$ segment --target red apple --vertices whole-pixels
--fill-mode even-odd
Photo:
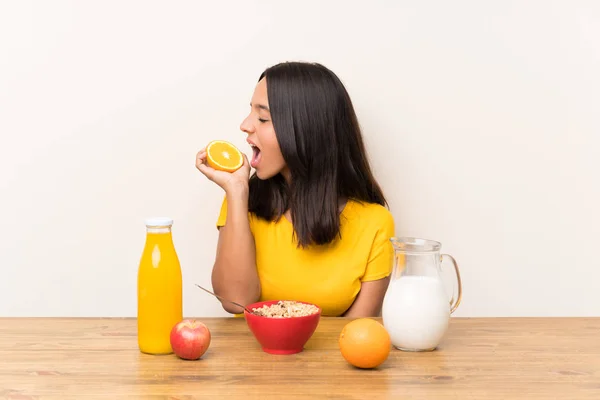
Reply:
[[[184,319],[178,323],[172,328],[170,336],[170,343],[175,354],[182,359],[191,360],[196,360],[202,357],[210,345],[211,339],[210,331],[206,325],[198,320],[188,319]]]

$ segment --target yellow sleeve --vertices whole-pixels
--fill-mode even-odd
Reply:
[[[225,225],[226,224],[227,214],[227,200],[226,195],[223,200],[217,220],[216,225],[217,229]],[[251,232],[254,234],[254,225],[253,215],[249,212],[248,215],[250,227]]]
[[[219,228],[225,225],[226,220],[227,216],[227,201],[226,197],[224,197],[216,224],[217,228]]]
[[[361,282],[371,281],[381,279],[391,274],[393,267],[393,261],[394,253],[393,246],[390,240],[395,234],[395,225],[391,213],[387,213],[385,220],[383,220],[375,236],[372,246],[365,272],[361,279]]]

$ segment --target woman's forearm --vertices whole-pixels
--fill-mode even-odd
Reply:
[[[220,230],[216,258],[212,273],[212,283],[215,293],[243,305],[258,301],[261,289],[256,266],[255,243],[250,229],[248,213],[248,186],[239,186],[226,191],[227,203],[227,212],[226,223]],[[223,308],[230,313],[239,313],[244,311],[239,307],[227,302],[222,302]]]

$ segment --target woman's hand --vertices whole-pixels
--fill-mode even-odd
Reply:
[[[248,185],[250,170],[250,166],[246,156],[243,152],[242,154],[243,158],[243,163],[242,167],[232,173],[216,170],[210,167],[206,163],[207,154],[206,152],[206,148],[202,148],[197,154],[196,159],[196,167],[202,174],[225,190],[226,193],[236,190],[243,189],[247,189]]]

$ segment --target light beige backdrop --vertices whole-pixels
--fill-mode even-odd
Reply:
[[[246,1],[210,2],[126,1],[80,2],[58,0],[1,2],[0,9],[0,201],[2,215],[0,237],[0,316],[135,316],[136,272],[145,237],[144,218],[157,215],[174,217],[174,239],[183,267],[185,315],[225,315],[217,301],[194,287],[194,283],[209,285],[217,233],[214,226],[223,193],[194,169],[194,154],[211,139],[228,139],[250,153],[239,127],[259,73],[266,67],[281,60],[318,60],[334,70],[348,86],[364,130],[371,159],[397,222],[397,234],[437,239],[459,261],[465,290],[463,301],[455,316],[599,315],[600,177],[600,95],[600,3],[591,1],[414,2],[354,1]]]

